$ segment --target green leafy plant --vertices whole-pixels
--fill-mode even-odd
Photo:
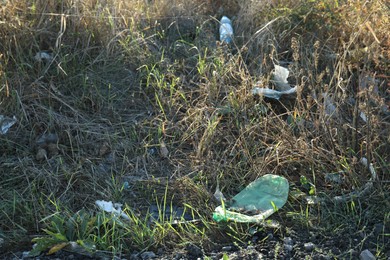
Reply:
[[[64,215],[58,212],[49,217],[50,221],[47,228],[42,230],[47,234],[47,236],[37,237],[32,240],[36,245],[30,253],[29,256],[38,256],[40,253],[49,249],[48,254],[52,254],[65,247],[71,242],[75,242],[90,253],[94,250],[95,246],[90,236],[94,231],[96,227],[96,218],[91,215],[84,210],[81,210],[70,216]]]
[[[308,180],[305,176],[301,176],[300,179],[300,184],[301,184],[303,189],[307,191],[308,191],[309,195],[315,195],[316,191],[316,189],[315,185]]]

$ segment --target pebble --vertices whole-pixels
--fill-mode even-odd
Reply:
[[[385,226],[381,223],[376,224],[374,226],[374,230],[373,230],[375,235],[377,236],[383,234],[384,232],[384,230]]]
[[[260,239],[259,238],[258,236],[253,236],[252,239],[252,243],[258,243],[256,242]]]
[[[148,149],[148,151],[149,155],[153,155],[157,154],[157,149],[154,147],[152,147]]]
[[[223,248],[222,246],[222,251],[233,251],[233,247],[231,246],[224,246]]]
[[[45,149],[42,148],[38,149],[38,150],[36,154],[36,160],[41,161],[45,159],[46,157],[47,159],[47,151]]]
[[[47,145],[47,149],[50,155],[50,156],[54,156],[59,154],[59,152],[57,144],[51,143]]]
[[[57,135],[58,134],[52,133],[48,133],[50,134],[44,134],[37,139],[36,144],[41,147],[42,147],[50,143],[57,143],[59,139]]]
[[[291,237],[285,237],[284,240],[284,244],[287,245],[293,245],[293,241]]]
[[[188,244],[186,247],[186,249],[189,255],[191,255],[193,257],[201,257],[203,256],[203,252],[202,249],[197,246],[198,245],[192,244]]]
[[[362,251],[359,257],[360,260],[374,260],[377,258],[367,249],[363,251]]]
[[[285,251],[290,252],[293,250],[293,245],[288,244],[284,244],[284,247]]]
[[[22,254],[22,259],[25,259],[29,257],[29,255],[30,251],[24,251]]]
[[[315,246],[312,242],[309,242],[304,244],[304,249],[307,251],[313,251]]]
[[[150,251],[147,251],[141,254],[141,258],[144,260],[156,258],[156,254],[154,252]]]

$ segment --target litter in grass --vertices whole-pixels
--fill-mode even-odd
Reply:
[[[377,174],[374,167],[372,163],[369,164],[367,158],[363,157],[362,157],[360,161],[360,162],[363,166],[367,167],[371,175],[371,177],[362,188],[358,189],[347,194],[342,195],[333,197],[334,198],[330,198],[331,201],[340,203],[341,202],[345,202],[350,200],[354,198],[360,198],[366,195],[370,192],[373,187],[373,182],[377,180]],[[328,199],[324,197],[314,196],[306,196],[305,199],[307,204],[317,204],[328,200]],[[340,181],[342,184],[343,178],[343,172],[339,172],[332,175],[334,176],[328,175],[328,181],[332,181],[336,182]]]
[[[262,95],[268,98],[276,99],[279,100],[282,95],[286,95],[296,93],[297,91],[297,86],[293,87],[291,87],[287,80],[287,79],[289,75],[289,71],[288,69],[278,65],[275,65],[275,70],[273,74],[273,78],[272,82],[274,83],[276,89],[264,88],[256,87],[252,90],[252,94],[255,95]]]
[[[1,115],[0,116],[0,134],[6,134],[11,127],[18,121],[14,115],[13,118],[8,117]]]
[[[344,181],[345,175],[344,177],[345,173],[344,171],[338,171],[340,172],[326,173],[325,176],[325,180],[326,182],[338,185],[342,184]]]
[[[228,17],[224,16],[221,18],[220,25],[220,30],[219,28],[220,36],[220,42],[223,43],[229,44],[232,42],[233,34],[233,29],[231,20]]]
[[[333,100],[332,97],[329,96],[328,93],[322,93],[321,96],[323,97],[324,103],[325,113],[329,116],[335,119],[338,118],[338,112]]]
[[[217,185],[216,190],[214,194],[214,198],[219,202],[224,201],[225,203],[226,199],[225,197],[219,188],[219,181],[217,178]]]
[[[374,167],[372,163],[368,163],[368,162],[367,158],[363,157],[362,157],[360,161],[360,162],[363,166],[367,167],[371,175],[371,177],[366,183],[363,188],[359,189],[360,190],[353,191],[345,195],[339,196],[337,196],[333,199],[337,202],[344,202],[352,199],[353,198],[359,198],[369,194],[369,193],[373,187],[373,182],[377,180],[377,174]]]
[[[277,175],[267,174],[249,184],[246,188],[236,195],[228,202],[224,203],[216,208],[213,215],[213,219],[218,222],[223,221],[232,221],[246,223],[262,223],[267,218],[279,209],[286,203],[289,191],[289,183],[285,178]]]
[[[272,81],[275,85],[277,90],[282,91],[287,91],[291,89],[290,85],[287,80],[287,79],[289,75],[289,71],[288,69],[278,65],[275,65],[275,70],[273,74],[273,79]]]
[[[111,201],[98,200],[94,202],[99,208],[107,212],[112,213],[115,215],[120,216],[128,220],[130,220],[130,218],[121,210],[122,204],[118,203],[114,203]]]
[[[288,94],[292,94],[296,92],[297,91],[297,87],[291,88],[290,90],[284,91],[279,91],[267,88],[261,88],[257,87],[253,89],[252,92],[255,95],[262,95],[266,97],[279,100],[282,95]]]
[[[49,53],[44,51],[40,51],[39,53],[38,51],[34,57],[35,60],[39,62],[45,61],[46,62],[52,61],[53,59],[53,58],[52,54]]]

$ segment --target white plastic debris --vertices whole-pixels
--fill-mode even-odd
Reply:
[[[367,117],[364,112],[360,112],[360,117],[363,121],[367,123]]]
[[[275,89],[255,87],[252,91],[253,96],[254,95],[262,95],[268,98],[276,99],[279,100],[282,95],[297,93],[297,86],[293,87],[291,87],[287,80],[287,79],[289,75],[289,71],[288,69],[278,65],[275,65],[275,70],[273,74],[273,78],[272,82],[274,83],[275,87]]]
[[[334,197],[335,202],[341,202],[349,200],[354,197],[356,198],[362,197],[370,193],[370,192],[373,187],[373,182],[377,180],[377,174],[374,167],[372,163],[368,163],[368,162],[367,158],[363,157],[362,157],[360,161],[360,162],[363,166],[367,167],[370,173],[371,173],[371,177],[366,183],[363,188],[359,189],[360,190],[353,191],[348,194]]]
[[[325,112],[326,114],[333,117],[337,117],[338,116],[337,111],[337,109],[333,102],[332,98],[326,93],[323,93],[321,94],[324,100],[324,104]]]
[[[219,28],[220,36],[220,42],[229,44],[232,42],[233,34],[233,29],[231,20],[228,17],[224,16],[221,18],[220,25],[220,30]]]
[[[297,87],[291,88],[290,90],[284,91],[279,91],[267,88],[261,88],[257,87],[252,90],[252,94],[257,95],[262,95],[266,97],[279,100],[282,95],[287,94],[291,94],[296,92],[297,91]]]
[[[373,87],[372,92],[373,94],[378,95],[379,93],[379,86],[380,82],[379,80],[374,78],[367,75],[361,78],[359,86],[360,90],[369,89],[370,89],[371,85]]]
[[[289,75],[289,71],[288,69],[278,65],[275,65],[275,70],[273,74],[273,80],[272,80],[275,85],[277,90],[282,91],[287,91],[291,89],[290,85],[287,80],[287,79]]]
[[[39,62],[46,61],[44,62],[48,62],[52,60],[53,60],[53,58],[52,54],[49,53],[44,51],[40,51],[39,53],[38,51],[34,57],[35,60]]]
[[[118,203],[114,203],[111,201],[98,200],[94,202],[99,208],[107,212],[112,213],[115,215],[120,216],[128,220],[130,220],[130,218],[121,210],[122,204]]]
[[[217,178],[217,185],[216,190],[214,194],[214,198],[218,201],[220,202],[225,201],[226,201],[226,198],[225,197],[219,188],[219,181]]]
[[[6,134],[11,127],[18,121],[14,115],[13,118],[8,117],[1,115],[0,116],[0,134]]]

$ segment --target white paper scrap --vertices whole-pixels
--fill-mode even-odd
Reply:
[[[94,202],[99,208],[107,212],[112,213],[116,215],[120,216],[128,220],[130,220],[130,218],[123,212],[121,208],[122,204],[118,203],[114,203],[111,201],[98,200]]]

